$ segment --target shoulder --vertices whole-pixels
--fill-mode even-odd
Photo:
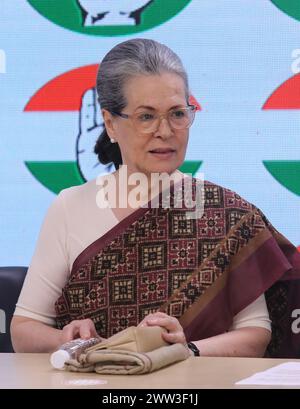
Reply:
[[[110,212],[107,211],[106,206],[101,206],[99,200],[99,196],[102,197],[99,193],[102,188],[101,182],[105,178],[101,176],[100,178],[91,180],[81,185],[68,188],[61,191],[56,199],[60,207],[64,213],[66,219],[70,225],[81,224],[93,220],[109,216]]]
[[[97,193],[97,186],[95,180],[92,180],[78,186],[74,186],[61,190],[51,204],[48,210],[48,214],[58,217],[62,218],[66,221],[78,219],[85,213],[90,213],[94,206],[96,193]]]
[[[87,196],[94,194],[97,190],[97,186],[96,181],[94,178],[93,180],[86,182],[81,185],[74,186],[61,190],[58,196],[59,200],[80,200]]]

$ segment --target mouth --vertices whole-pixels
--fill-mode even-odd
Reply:
[[[159,148],[151,150],[148,152],[157,157],[165,158],[170,156],[174,154],[176,152],[175,149],[169,148]]]

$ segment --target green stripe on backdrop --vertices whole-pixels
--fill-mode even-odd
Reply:
[[[61,190],[69,187],[83,184],[85,181],[82,177],[78,169],[77,163],[72,161],[26,161],[25,164],[28,169],[35,178],[45,187],[57,195]],[[179,169],[184,173],[187,173],[195,175],[202,164],[202,161],[185,161]]]
[[[267,160],[262,162],[266,168],[277,181],[286,188],[295,194],[300,196],[300,161],[296,160],[292,161],[293,160],[285,160],[279,161]]]

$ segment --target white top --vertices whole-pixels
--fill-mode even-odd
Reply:
[[[64,368],[65,364],[71,357],[69,353],[65,350],[58,350],[51,354],[50,361],[51,365],[56,369],[60,369]]]
[[[61,191],[49,208],[41,228],[35,251],[15,310],[15,315],[31,318],[49,325],[54,326],[56,316],[54,306],[55,302],[61,295],[62,290],[68,279],[73,263],[79,254],[88,246],[111,229],[119,222],[110,208],[98,208],[96,198],[100,188],[94,179],[80,186],[72,187]],[[231,330],[248,326],[257,326],[271,330],[270,321],[264,294],[235,316]]]

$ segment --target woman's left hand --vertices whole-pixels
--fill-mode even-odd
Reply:
[[[159,326],[167,330],[167,332],[162,332],[162,336],[165,341],[171,343],[179,343],[186,344],[186,339],[181,325],[177,319],[166,314],[161,312],[155,312],[157,313],[150,314],[144,318],[138,326],[138,327],[145,326]]]

